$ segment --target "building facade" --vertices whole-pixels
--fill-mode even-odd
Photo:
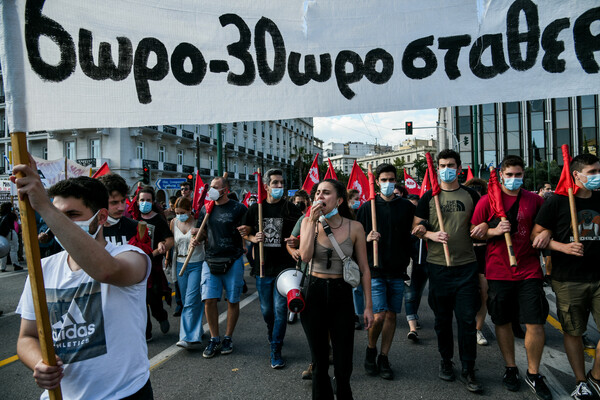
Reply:
[[[435,140],[426,140],[417,139],[413,140],[406,140],[402,145],[398,146],[392,151],[380,154],[370,155],[357,159],[357,162],[361,168],[367,169],[370,164],[374,170],[379,165],[383,163],[393,164],[397,158],[404,162],[404,167],[408,173],[416,179],[417,178],[416,173],[415,162],[422,158],[424,159],[427,152],[435,153],[437,150],[437,144]],[[397,177],[401,180],[404,177]]]
[[[439,126],[438,135],[439,149],[454,148],[460,152],[463,168],[477,164],[480,170],[485,170],[488,165],[497,165],[507,155],[513,154],[523,157],[527,166],[533,166],[537,162],[556,160],[558,164],[562,165],[561,145],[568,144],[573,156],[587,152],[598,155],[598,146],[600,119],[598,95],[583,96],[502,103],[494,103],[472,106],[450,107],[438,109]]]

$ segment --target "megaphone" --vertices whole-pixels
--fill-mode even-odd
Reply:
[[[287,298],[287,302],[288,308],[291,312],[298,313],[302,312],[305,306],[305,302],[300,290],[300,286],[303,275],[301,271],[293,268],[289,268],[282,271],[276,278],[276,286],[278,293],[282,296]]]
[[[6,257],[9,254],[10,250],[10,245],[8,241],[5,237],[0,235],[0,258]],[[12,262],[16,262],[16,259],[15,261]]]

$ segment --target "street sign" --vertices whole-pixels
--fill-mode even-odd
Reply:
[[[296,189],[292,190],[288,190],[288,197],[291,197],[289,198],[293,197],[298,190],[299,189]]]
[[[180,189],[180,185],[185,182],[187,182],[187,179],[183,178],[162,178],[157,180],[155,184],[155,185],[157,189]]]

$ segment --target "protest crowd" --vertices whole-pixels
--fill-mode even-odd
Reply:
[[[424,289],[428,284],[428,304],[435,317],[440,380],[461,380],[469,392],[482,393],[486,387],[477,377],[477,347],[489,344],[481,328],[486,315],[490,315],[506,370],[496,373],[507,391],[518,391],[524,380],[537,399],[550,400],[553,396],[540,369],[545,340],[545,325],[549,310],[543,285],[550,285],[556,296],[558,317],[564,332],[564,348],[575,377],[571,396],[575,399],[600,398],[600,362],[586,372],[584,361],[584,337],[590,314],[600,325],[600,272],[596,263],[600,255],[600,160],[590,153],[570,158],[567,147],[563,147],[564,169],[556,189],[545,183],[535,193],[522,188],[525,168],[522,158],[508,154],[497,168],[491,168],[489,182],[474,177],[461,185],[458,179],[462,169],[459,153],[445,148],[434,158],[427,154],[428,167],[420,195],[408,194],[393,164],[381,164],[361,178],[365,183],[358,191],[351,180],[346,188],[330,170],[325,178],[287,197],[283,171],[274,169],[258,174],[257,194],[248,193],[241,202],[234,197],[226,176],[216,177],[207,184],[186,182],[166,206],[158,203],[153,188],[139,185],[130,200],[130,188],[121,176],[110,173],[97,178],[71,177],[45,190],[34,166],[16,165],[13,173],[19,196],[26,195],[36,212],[46,296],[57,363],[43,363],[34,302],[28,278],[17,311],[22,317],[17,350],[19,359],[32,370],[37,385],[51,391],[60,385],[64,398],[103,399],[152,399],[147,344],[157,333],[171,330],[164,301],[170,305],[172,290],[176,316],[180,316],[178,347],[201,353],[207,359],[233,353],[242,292],[248,291],[244,273],[247,264],[254,279],[269,343],[258,337],[272,369],[286,368],[285,339],[287,325],[299,319],[306,336],[306,352],[311,361],[299,379],[312,379],[312,399],[352,399],[354,335],[369,335],[361,362],[367,375],[393,381],[395,372],[387,356],[402,350],[391,347],[404,304],[408,340],[419,342],[419,308]],[[14,213],[5,205],[1,206],[0,234],[11,237],[11,259],[18,270]],[[290,293],[281,294],[277,280],[291,277],[301,276],[294,293],[303,300],[301,306],[292,305]],[[517,369],[514,337],[524,337],[528,370]],[[227,320],[221,327],[216,303],[226,300]],[[6,270],[5,257],[0,264]]]

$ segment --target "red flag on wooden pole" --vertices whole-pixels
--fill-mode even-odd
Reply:
[[[375,180],[370,163],[368,166],[369,193],[369,199],[371,203],[371,208],[372,230],[377,231],[376,206]],[[373,266],[378,268],[378,243],[375,239],[372,243],[373,243]]]
[[[507,219],[502,199],[502,191],[497,176],[495,167],[490,167],[490,178],[488,184],[488,197],[492,213],[497,217],[500,217],[502,221],[506,221]],[[507,246],[510,264],[513,268],[517,266],[517,262],[512,243],[512,239],[509,232],[505,232],[504,235]]]
[[[468,166],[467,176],[466,177],[466,181],[470,181],[469,180],[474,178],[473,172],[472,171],[471,166]]]
[[[431,185],[430,186],[429,179],[429,169],[426,169],[425,175],[423,179],[419,195],[420,198],[428,191]]]
[[[432,194],[435,204],[437,217],[440,229],[440,231],[445,232],[443,219],[438,195],[441,191],[439,184],[437,180],[437,174],[433,162],[431,154],[428,152],[426,156],[428,167],[429,176],[432,189]],[[444,243],[443,246],[447,266],[451,266],[449,249],[447,243]]]
[[[108,166],[107,162],[104,162],[100,168],[92,175],[92,178],[98,178],[101,176],[111,173],[111,172]]]
[[[573,178],[570,169],[571,158],[568,145],[565,144],[561,146],[563,157],[563,169],[557,186],[555,192],[555,194],[568,196],[570,209],[572,230],[575,242],[578,243],[580,242],[578,226],[577,212],[575,202],[575,195],[580,188],[574,184]]]
[[[406,171],[406,169],[404,169],[404,178],[405,186],[409,194],[412,194],[419,195],[420,191],[420,187],[416,182]]]
[[[200,175],[199,171],[196,171],[196,177],[193,196],[193,205],[194,215],[198,216],[202,205],[204,204],[204,199],[206,195],[205,185]]]

